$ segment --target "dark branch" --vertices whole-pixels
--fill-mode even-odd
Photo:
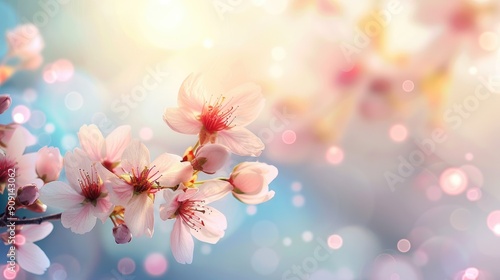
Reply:
[[[61,213],[57,213],[59,214],[55,214],[41,217],[33,218],[29,218],[21,219],[16,217],[14,218],[4,218],[2,222],[1,224],[0,222],[0,227],[7,227],[11,221],[12,222],[17,226],[18,225],[36,224],[40,224],[45,221],[56,220],[60,220],[61,218]]]

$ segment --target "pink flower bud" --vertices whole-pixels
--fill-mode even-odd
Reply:
[[[130,242],[132,238],[132,235],[128,227],[124,224],[118,224],[120,225],[114,227],[113,230],[113,235],[117,244],[125,244]]]
[[[0,114],[4,113],[10,106],[12,101],[10,96],[8,95],[0,95]]]
[[[54,181],[58,179],[63,166],[63,159],[58,148],[50,147],[43,147],[38,151],[36,165],[36,171],[39,177],[46,183]]]
[[[247,204],[258,204],[270,200],[274,195],[274,191],[269,191],[269,183],[276,178],[278,171],[276,167],[264,163],[256,162],[245,162],[235,166],[235,167],[228,181],[233,185],[233,195],[239,200]]]
[[[24,206],[29,206],[35,203],[39,196],[39,192],[37,186],[33,184],[34,185],[29,185],[22,187],[21,186],[18,190],[16,199],[18,203]]]
[[[191,162],[194,169],[210,174],[214,173],[218,170],[225,164],[228,159],[230,155],[229,150],[225,146],[218,144],[207,144],[202,146],[196,151],[195,155],[195,159]]]

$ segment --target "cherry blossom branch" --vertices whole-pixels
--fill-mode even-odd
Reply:
[[[21,219],[16,217],[12,218],[7,217],[7,215],[3,215],[2,219],[0,221],[0,228],[2,227],[6,227],[13,224],[18,225],[36,224],[40,224],[45,221],[57,220],[61,220],[61,216],[62,212],[57,214],[53,214],[51,215],[34,218],[27,218]]]

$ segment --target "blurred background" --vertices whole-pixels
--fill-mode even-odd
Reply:
[[[53,233],[37,243],[51,259],[51,266],[43,277],[20,271],[17,279],[281,279],[342,280],[365,279],[409,280],[418,279],[500,279],[500,198],[499,183],[500,99],[500,0],[355,0],[205,0],[86,1],[70,0],[13,1],[0,0],[0,34],[29,21],[38,27],[44,39],[43,63],[36,71],[18,71],[0,86],[0,94],[10,94],[14,103],[0,118],[1,124],[20,123],[33,134],[28,153],[47,145],[58,147],[63,154],[78,145],[77,132],[81,125],[95,123],[105,135],[123,123],[132,125],[133,137],[143,140],[154,156],[166,152],[182,154],[197,138],[173,132],[162,120],[163,109],[176,106],[179,86],[190,73],[203,73],[215,93],[247,81],[261,84],[267,105],[257,121],[248,127],[267,144],[259,160],[279,167],[279,176],[271,185],[277,196],[263,205],[247,206],[228,196],[214,205],[228,217],[226,236],[215,246],[196,241],[193,265],[179,265],[172,257],[168,243],[173,222],[157,219],[154,238],[135,238],[127,245],[115,245],[109,220],[86,235],[76,235],[56,222]],[[0,39],[0,57],[7,53],[6,39]],[[233,156],[232,163],[256,159]],[[217,174],[230,174],[230,166]],[[49,207],[49,214],[58,211]]]

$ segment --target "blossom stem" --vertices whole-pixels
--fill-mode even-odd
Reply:
[[[10,222],[14,223],[16,225],[38,224],[40,224],[45,221],[56,220],[60,220],[61,218],[61,214],[63,213],[57,213],[59,214],[54,214],[46,216],[34,218],[27,218],[21,219],[16,217],[12,218],[7,218],[7,215],[4,215],[2,221],[0,221],[0,227],[7,227]]]
[[[196,150],[200,145],[200,142],[199,139],[193,147],[192,151],[195,152]]]

